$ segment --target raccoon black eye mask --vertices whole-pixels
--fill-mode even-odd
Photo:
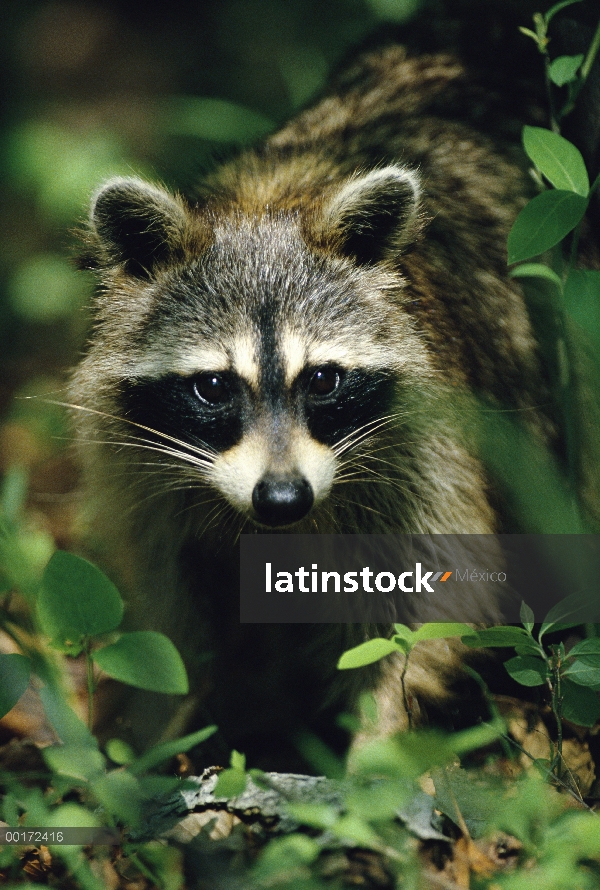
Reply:
[[[113,179],[100,187],[92,199],[82,262],[98,275],[95,324],[86,354],[73,376],[70,393],[92,528],[129,598],[131,622],[168,633],[183,652],[202,714],[217,722],[227,743],[267,767],[290,766],[286,741],[302,728],[332,734],[335,711],[352,708],[362,690],[371,689],[380,709],[382,734],[406,726],[399,663],[390,657],[372,671],[336,679],[335,664],[345,647],[392,629],[353,625],[239,625],[237,546],[240,533],[369,534],[481,534],[517,530],[460,417],[457,395],[476,398],[520,418],[534,440],[553,448],[558,434],[544,407],[552,403],[520,285],[506,272],[506,237],[518,212],[533,189],[517,136],[521,126],[512,91],[489,90],[481,75],[450,54],[419,56],[391,45],[356,60],[322,99],[261,144],[219,168],[189,201],[165,188],[135,178]],[[460,653],[445,641],[417,647],[405,683],[420,706],[447,701],[450,680],[460,672]],[[178,703],[136,694],[117,709],[118,724],[104,727],[142,747],[176,725]],[[494,588],[464,586],[460,605],[473,622],[494,623],[500,613]],[[457,604],[433,593],[422,600],[430,618],[444,619]]]
[[[160,446],[161,434],[191,445],[205,447],[215,454],[232,449],[256,423],[257,415],[268,413],[271,425],[276,428],[288,414],[305,426],[316,441],[333,446],[372,424],[389,409],[393,396],[393,381],[385,375],[356,369],[348,372],[339,367],[328,365],[318,368],[307,368],[300,373],[289,390],[274,394],[267,400],[233,372],[205,372],[186,379],[175,375],[157,380],[126,381],[122,386],[121,411],[124,420],[154,432],[154,441]],[[255,484],[249,516],[268,526],[286,525],[304,518],[313,506],[314,496],[310,482],[297,472],[279,473],[275,470],[264,474]]]

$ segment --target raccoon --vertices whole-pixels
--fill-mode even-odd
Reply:
[[[351,709],[362,689],[371,689],[379,706],[379,732],[393,732],[407,725],[400,682],[401,664],[391,658],[368,671],[336,676],[336,662],[342,650],[386,629],[352,625],[240,625],[237,544],[240,533],[490,533],[511,530],[497,494],[466,433],[457,406],[459,395],[475,393],[490,405],[517,412],[540,443],[552,442],[556,429],[542,408],[551,400],[520,285],[507,275],[505,242],[512,222],[534,189],[518,148],[520,125],[509,98],[491,90],[457,56],[446,53],[414,54],[401,45],[389,45],[359,56],[337,79],[324,97],[258,146],[221,165],[191,200],[137,178],[117,178],[104,184],[93,196],[83,262],[99,275],[95,325],[86,355],[73,375],[70,391],[93,533],[105,546],[105,560],[128,593],[130,618],[135,627],[159,629],[173,638],[189,668],[194,692],[184,706],[166,705],[164,697],[138,693],[115,709],[120,732],[141,747],[194,721],[218,722],[224,742],[274,766],[285,740],[304,729],[326,732],[340,708]],[[446,642],[419,646],[406,682],[422,708],[444,698],[461,656]],[[492,590],[469,603],[473,622],[494,623],[500,613]],[[540,115],[533,102],[522,118],[534,123]],[[432,616],[444,617],[444,602],[432,603]]]

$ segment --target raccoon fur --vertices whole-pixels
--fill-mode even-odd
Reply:
[[[94,536],[103,542],[105,560],[127,593],[131,625],[166,632],[184,655],[194,692],[182,707],[150,694],[136,693],[115,708],[120,733],[141,747],[192,722],[215,721],[222,731],[224,757],[232,745],[273,766],[285,740],[304,729],[323,731],[340,709],[352,709],[361,690],[371,689],[379,706],[379,732],[391,732],[406,726],[398,661],[389,658],[370,671],[336,674],[336,661],[344,649],[386,629],[352,625],[240,625],[237,544],[240,533],[488,533],[511,530],[497,494],[466,433],[457,406],[459,394],[475,393],[490,405],[517,412],[539,443],[555,438],[546,379],[520,286],[506,272],[506,236],[518,212],[535,191],[518,144],[522,122],[541,122],[535,102],[516,120],[508,97],[490,89],[455,54],[417,55],[395,44],[363,55],[341,74],[325,96],[256,148],[245,151],[211,175],[192,201],[136,178],[110,180],[94,194],[86,240],[86,264],[97,271],[96,321],[87,352],[74,374],[70,392]],[[418,707],[443,700],[460,661],[457,649],[446,642],[419,646],[407,680]],[[471,621],[492,624],[500,615],[492,590],[469,603]],[[432,603],[432,616],[444,617],[444,603]]]

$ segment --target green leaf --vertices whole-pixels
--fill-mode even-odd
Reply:
[[[42,751],[44,759],[53,772],[80,780],[86,781],[104,771],[105,759],[98,749],[87,745],[68,744],[64,745],[47,747]]]
[[[137,775],[147,771],[180,753],[184,753],[202,743],[214,734],[217,730],[216,725],[210,725],[198,731],[180,738],[159,744],[144,754],[127,767],[130,773]]]
[[[189,690],[186,671],[182,660],[174,645],[165,635],[152,631],[138,631],[123,634],[117,642],[92,653],[92,658],[104,672],[115,679],[133,686],[151,691],[174,694],[186,694]]]
[[[84,746],[96,749],[98,744],[95,738],[84,723],[67,703],[63,690],[51,685],[47,685],[38,690],[46,716],[60,739],[65,745]]]
[[[338,662],[337,668],[341,670],[357,668],[377,661],[393,652],[399,651],[398,645],[391,640],[383,638],[374,638],[363,643],[343,653]]]
[[[0,718],[4,717],[17,703],[29,685],[31,666],[29,659],[20,654],[0,654]]]
[[[584,216],[587,206],[587,199],[571,191],[553,189],[538,195],[525,206],[516,219],[508,238],[508,263],[511,264],[534,257],[545,252],[561,241],[571,230],[575,228]]]
[[[294,874],[297,887],[303,886],[308,890],[315,886],[312,882],[307,884],[300,884],[299,875],[301,869],[308,865],[320,855],[322,847],[316,840],[305,835],[296,833],[279,838],[272,839],[264,848],[257,863],[253,867],[253,876],[261,887],[291,886],[289,882],[290,874]]]
[[[526,153],[542,173],[557,189],[571,191],[586,198],[589,193],[589,179],[582,155],[574,145],[563,137],[545,128],[525,126],[523,130],[523,142]]]
[[[539,645],[532,640],[530,640],[529,643],[520,644],[515,646],[515,651],[517,655],[527,656],[531,655],[539,658],[543,650]]]
[[[593,591],[583,591],[568,596],[555,605],[548,613],[540,629],[539,639],[549,631],[561,630],[581,624],[593,621],[598,614],[597,594]]]
[[[533,611],[523,600],[520,609],[520,618],[523,625],[525,629],[529,632],[533,629],[535,622],[535,617]]]
[[[107,756],[115,763],[121,765],[127,765],[135,762],[135,753],[131,746],[119,738],[114,738],[107,741],[105,748]]]
[[[333,805],[324,803],[290,802],[287,807],[288,811],[296,820],[302,824],[313,828],[324,829],[329,829],[335,824],[339,817],[339,809]]]
[[[593,687],[600,684],[600,664],[593,665],[587,664],[582,660],[577,659],[563,671],[563,676],[569,677],[572,682],[582,686]]]
[[[575,645],[569,650],[568,655],[570,657],[591,655],[596,656],[600,656],[600,637],[595,637],[591,638],[585,639]]]
[[[572,56],[564,55],[554,59],[549,68],[549,75],[552,82],[558,86],[562,86],[575,80],[578,71],[584,58],[584,54],[580,54]]]
[[[347,842],[349,841],[362,847],[368,848],[372,847],[376,848],[382,846],[382,840],[370,827],[365,819],[356,814],[343,815],[331,826],[330,831],[341,840]]]
[[[563,287],[560,277],[547,265],[540,263],[524,263],[512,269],[509,273],[509,277],[529,277],[542,278],[550,282],[554,285],[561,294]]]
[[[469,625],[461,623],[453,623],[433,622],[424,624],[415,631],[413,637],[413,644],[423,640],[435,639],[467,635],[475,633]]]
[[[38,615],[43,631],[62,645],[76,641],[83,635],[94,636],[114,630],[121,623],[123,612],[123,602],[115,586],[99,569],[84,559],[64,551],[56,551],[47,566],[42,579],[42,586],[37,603]]]
[[[238,770],[245,771],[246,767],[246,756],[242,753],[232,750],[230,758],[230,765],[232,769]]]
[[[91,781],[92,790],[106,811],[129,826],[137,826],[140,822],[145,795],[138,779],[126,770],[116,769],[104,775],[98,776]]]
[[[600,717],[600,699],[594,691],[584,686],[578,685],[565,678],[560,685],[563,697],[562,712],[564,718],[580,726],[593,726]]]
[[[229,799],[237,797],[245,791],[247,783],[247,778],[245,770],[234,768],[225,769],[220,772],[213,792],[215,797],[220,797]]]
[[[405,625],[401,624],[394,624],[396,636],[408,642],[412,642],[413,637],[414,633],[410,628]]]
[[[513,647],[519,645],[526,645],[530,640],[529,636],[524,628],[509,626],[503,626],[477,631],[471,630],[470,635],[462,638],[462,641],[471,648],[504,647]]]
[[[511,677],[522,685],[529,687],[539,686],[544,684],[548,675],[548,670],[546,664],[542,659],[531,656],[518,656],[507,661],[504,666]]]

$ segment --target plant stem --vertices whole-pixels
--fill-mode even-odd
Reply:
[[[410,652],[407,652],[402,672],[400,677],[403,700],[403,704],[407,714],[408,724],[408,729],[413,730],[413,719],[411,698],[408,694],[405,683],[405,679],[407,671]]]
[[[551,63],[546,49],[544,51],[544,61],[545,81],[548,105],[550,129],[555,133],[560,134],[560,128],[555,107],[552,89],[552,82],[550,76],[550,67]]]
[[[561,678],[560,673],[561,663],[560,654],[557,655],[553,647],[551,661],[552,679],[550,688],[552,709],[557,725],[557,740],[556,753],[553,759],[552,766],[552,771],[557,778],[560,778],[560,771],[562,763],[563,743],[562,710]]]
[[[91,644],[89,639],[86,639],[85,646],[86,670],[88,701],[88,727],[91,733],[93,730],[93,718],[94,716],[93,705],[94,694],[95,690],[94,677],[93,669],[94,671],[93,661],[91,655]]]
[[[584,60],[581,67],[580,73],[583,84],[588,77],[596,56],[600,48],[600,20],[599,21],[595,33]]]
[[[569,98],[560,112],[560,119],[564,118],[573,110],[577,99],[589,75],[597,54],[600,48],[600,21],[599,21],[593,38],[580,69],[579,77],[569,85]]]

